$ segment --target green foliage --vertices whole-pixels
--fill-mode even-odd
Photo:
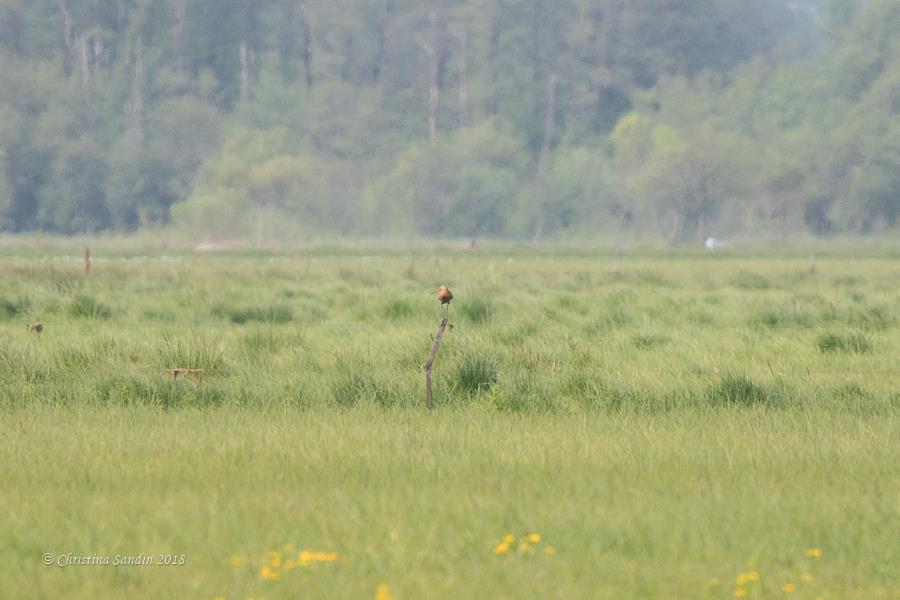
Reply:
[[[595,238],[623,233],[694,245],[708,236],[787,239],[801,230],[819,236],[847,233],[884,235],[900,225],[899,127],[896,116],[898,10],[892,0],[813,2],[718,0],[664,3],[642,0],[613,6],[597,0],[492,4],[357,0],[348,4],[280,0],[254,3],[123,0],[119,2],[4,2],[0,6],[0,231],[42,231],[70,234],[171,227],[184,237],[254,240],[258,246],[289,240],[345,236],[504,237],[531,239]]]

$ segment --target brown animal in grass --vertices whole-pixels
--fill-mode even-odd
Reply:
[[[27,326],[27,330],[34,333],[40,333],[42,332],[44,327],[42,323],[36,323],[34,324],[28,324]]]

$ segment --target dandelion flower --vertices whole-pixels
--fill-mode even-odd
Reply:
[[[552,555],[556,553],[556,548],[552,546],[548,546],[544,548],[544,553],[548,555]]]
[[[736,577],[736,583],[738,586],[742,586],[746,584],[748,582],[746,574],[742,573]]]
[[[527,536],[527,540],[532,543],[535,544],[540,543],[542,538],[540,534],[538,533],[531,533],[531,534]]]
[[[276,568],[280,567],[282,560],[282,556],[280,552],[276,551],[266,553],[265,559],[272,567]]]
[[[511,534],[507,534],[503,537],[502,541],[505,543],[510,544],[515,540],[515,536]]]
[[[821,548],[815,547],[810,547],[805,552],[806,556],[816,558],[820,558],[823,553]]]
[[[529,543],[526,541],[522,541],[519,545],[519,550],[524,552],[529,550]]]
[[[754,582],[759,580],[759,574],[758,572],[754,570],[755,571],[751,571],[744,573],[745,577],[748,582]]]
[[[800,575],[801,582],[802,581],[806,583],[811,583],[813,580],[813,575],[809,573],[804,573]]]
[[[509,549],[509,544],[504,542],[496,546],[494,550],[495,554],[502,555],[507,553]]]
[[[276,581],[280,579],[280,573],[276,570],[268,566],[264,566],[260,571],[260,580],[265,581],[271,580],[272,581]]]
[[[216,596],[218,597],[214,597],[213,600],[224,600],[226,599],[222,596]]]
[[[786,593],[790,593],[795,592],[797,588],[796,584],[792,583],[787,583],[782,587],[782,591]]]
[[[742,587],[739,587],[734,590],[733,596],[737,598],[741,598],[745,597],[748,593],[746,589]]]
[[[238,556],[234,555],[236,556],[231,556],[228,561],[229,565],[235,567],[239,567],[242,563],[242,559]]]
[[[394,596],[392,594],[389,585],[385,583],[383,583],[378,586],[375,597],[375,600],[394,600]]]

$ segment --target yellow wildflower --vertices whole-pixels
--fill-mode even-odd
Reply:
[[[733,596],[737,598],[741,598],[746,596],[748,592],[747,592],[746,588],[740,587],[739,587],[734,590]]]
[[[507,553],[509,549],[509,544],[504,542],[496,546],[494,550],[495,554],[501,555]]]
[[[338,559],[337,553],[331,552],[323,552],[304,550],[298,554],[297,560],[298,566],[306,566],[312,562],[332,562]]]
[[[242,562],[242,559],[238,556],[234,555],[229,558],[228,562],[230,566],[237,567],[241,566]]]
[[[295,561],[291,559],[287,559],[284,563],[283,568],[288,571],[293,569],[297,567],[298,565]]]
[[[736,577],[736,583],[738,586],[742,586],[746,584],[748,580],[747,579],[746,574],[742,573]]]
[[[280,579],[280,573],[276,570],[268,566],[264,566],[260,571],[260,579],[263,581],[271,580],[276,581]]]
[[[548,555],[552,555],[556,553],[556,548],[552,546],[548,546],[544,548],[544,553]]]
[[[266,553],[265,559],[272,567],[277,568],[281,566],[282,557],[280,552],[275,551]]]
[[[213,600],[225,600],[225,598],[221,596],[216,596],[218,597],[214,597]]]
[[[532,543],[535,544],[540,543],[541,539],[542,539],[540,534],[538,533],[531,533],[531,534],[527,536],[527,540]]]
[[[388,584],[383,583],[378,586],[375,597],[375,600],[394,600],[394,597],[391,592]]]
[[[515,536],[511,534],[507,534],[503,537],[502,541],[505,543],[510,544],[515,540]]]
[[[795,592],[797,588],[796,584],[791,583],[787,583],[782,587],[782,591],[786,593],[790,593]]]
[[[749,571],[744,574],[748,582],[754,582],[759,580],[759,573],[756,571]]]
[[[711,587],[715,587],[720,586],[721,582],[719,578],[711,578],[707,584]]]
[[[804,573],[800,575],[801,582],[802,581],[806,583],[810,583],[814,580],[812,574],[808,573]]]
[[[529,550],[529,543],[526,541],[521,541],[519,545],[519,550],[524,552],[525,551]]]
[[[816,558],[820,558],[823,553],[821,548],[815,547],[810,547],[805,552],[806,556]]]

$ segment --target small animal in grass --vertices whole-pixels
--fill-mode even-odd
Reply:
[[[35,333],[40,333],[43,331],[44,327],[42,323],[36,323],[32,324],[28,324],[26,329],[30,332]]]
[[[437,296],[442,306],[447,305],[449,312],[449,304],[453,298],[453,294],[449,289],[447,285],[442,285],[439,291]]]

